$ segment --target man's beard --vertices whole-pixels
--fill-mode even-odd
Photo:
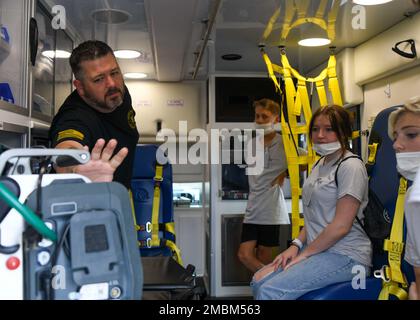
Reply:
[[[110,88],[105,95],[104,100],[105,101],[100,101],[85,91],[85,98],[88,102],[88,104],[92,106],[95,109],[102,112],[108,113],[113,111],[119,106],[123,103],[123,98],[125,93],[124,91],[124,87],[123,90],[118,89],[120,88],[115,87],[114,88]],[[109,96],[116,93],[120,93],[119,97],[113,98],[106,98]]]

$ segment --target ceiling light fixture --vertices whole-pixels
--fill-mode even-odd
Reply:
[[[366,6],[374,5],[378,5],[387,3],[393,1],[391,0],[353,0],[353,3],[361,5],[368,5]]]
[[[227,60],[232,61],[239,60],[243,57],[241,55],[237,54],[224,54],[226,55],[222,55],[221,57],[223,60]]]
[[[144,73],[134,72],[124,73],[124,78],[129,79],[143,79],[148,77],[148,75]]]
[[[140,57],[141,53],[139,51],[133,50],[115,50],[114,53],[115,57],[123,59],[134,59]]]
[[[321,26],[317,24],[313,23],[308,23],[300,26],[301,27],[297,30],[299,33],[299,39],[298,43],[300,46],[311,47],[316,47],[328,45],[332,42],[331,41],[328,36],[328,32]]]
[[[104,9],[99,9],[92,12],[91,13],[91,17],[96,21],[101,23],[110,24],[119,24],[127,22],[131,17],[131,14],[125,11],[115,9],[108,8]]]
[[[71,55],[71,53],[67,51],[63,50],[47,50],[42,52],[42,55],[49,58],[54,59],[54,58],[63,59],[69,58]]]
[[[306,38],[308,39],[303,39],[298,42],[299,45],[301,46],[310,47],[314,47],[323,46],[327,45],[331,43],[331,40],[330,40],[326,38]]]

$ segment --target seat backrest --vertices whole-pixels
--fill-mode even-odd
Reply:
[[[388,118],[390,113],[396,109],[396,107],[391,107],[382,111],[377,115],[373,124],[369,138],[369,144],[378,143],[377,153],[374,164],[368,168],[370,177],[369,186],[375,193],[383,205],[388,211],[393,219],[394,210],[398,193],[399,181],[398,173],[396,169],[396,161],[395,152],[393,148],[393,143],[388,135]]]
[[[393,148],[393,142],[388,135],[388,118],[391,113],[399,107],[390,107],[380,112],[376,117],[372,127],[369,139],[369,144],[378,143],[377,153],[374,164],[368,168],[370,178],[369,181],[369,188],[374,191],[379,200],[388,212],[392,221],[394,216],[399,185],[399,176],[396,167],[396,159],[395,152]],[[375,255],[373,258],[373,264],[374,270],[381,268],[384,264],[388,264],[387,259],[387,253],[380,255]],[[407,270],[409,274],[411,273],[410,268],[404,263],[402,263],[402,267]]]
[[[165,157],[164,153],[159,148],[159,146],[154,144],[146,145],[140,144],[136,146],[135,152],[135,156],[132,175],[133,179],[153,179],[155,175],[156,166],[157,162],[157,157],[159,160]],[[169,161],[164,165],[163,178],[172,180],[172,167]]]
[[[136,150],[133,171],[133,177],[131,183],[136,222],[141,228],[138,232],[138,240],[142,243],[151,238],[151,229],[147,230],[146,225],[150,225],[152,221],[154,190],[156,183],[154,179],[156,172],[157,158],[164,156],[158,145],[137,145]],[[160,189],[159,210],[159,216],[158,220],[161,225],[174,222],[173,199],[172,172],[172,167],[169,162],[163,165],[162,181],[159,184]],[[160,248],[147,248],[141,247],[141,252],[142,256],[168,255],[172,255],[171,250],[167,247],[163,246]],[[159,239],[167,239],[175,242],[174,234],[161,230],[159,233]]]

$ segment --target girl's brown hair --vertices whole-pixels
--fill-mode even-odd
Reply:
[[[314,113],[311,119],[309,127],[310,137],[312,141],[312,132],[316,118],[322,115],[326,116],[329,119],[332,129],[336,134],[341,147],[342,153],[342,157],[349,148],[349,140],[352,136],[352,129],[351,125],[352,121],[350,114],[342,107],[335,105],[331,105],[329,106],[321,107]]]

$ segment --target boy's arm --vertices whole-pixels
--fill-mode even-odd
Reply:
[[[288,175],[288,171],[286,170],[281,173],[272,181],[271,185],[273,186],[277,184],[280,186],[282,186],[284,182],[284,180],[287,176]]]

